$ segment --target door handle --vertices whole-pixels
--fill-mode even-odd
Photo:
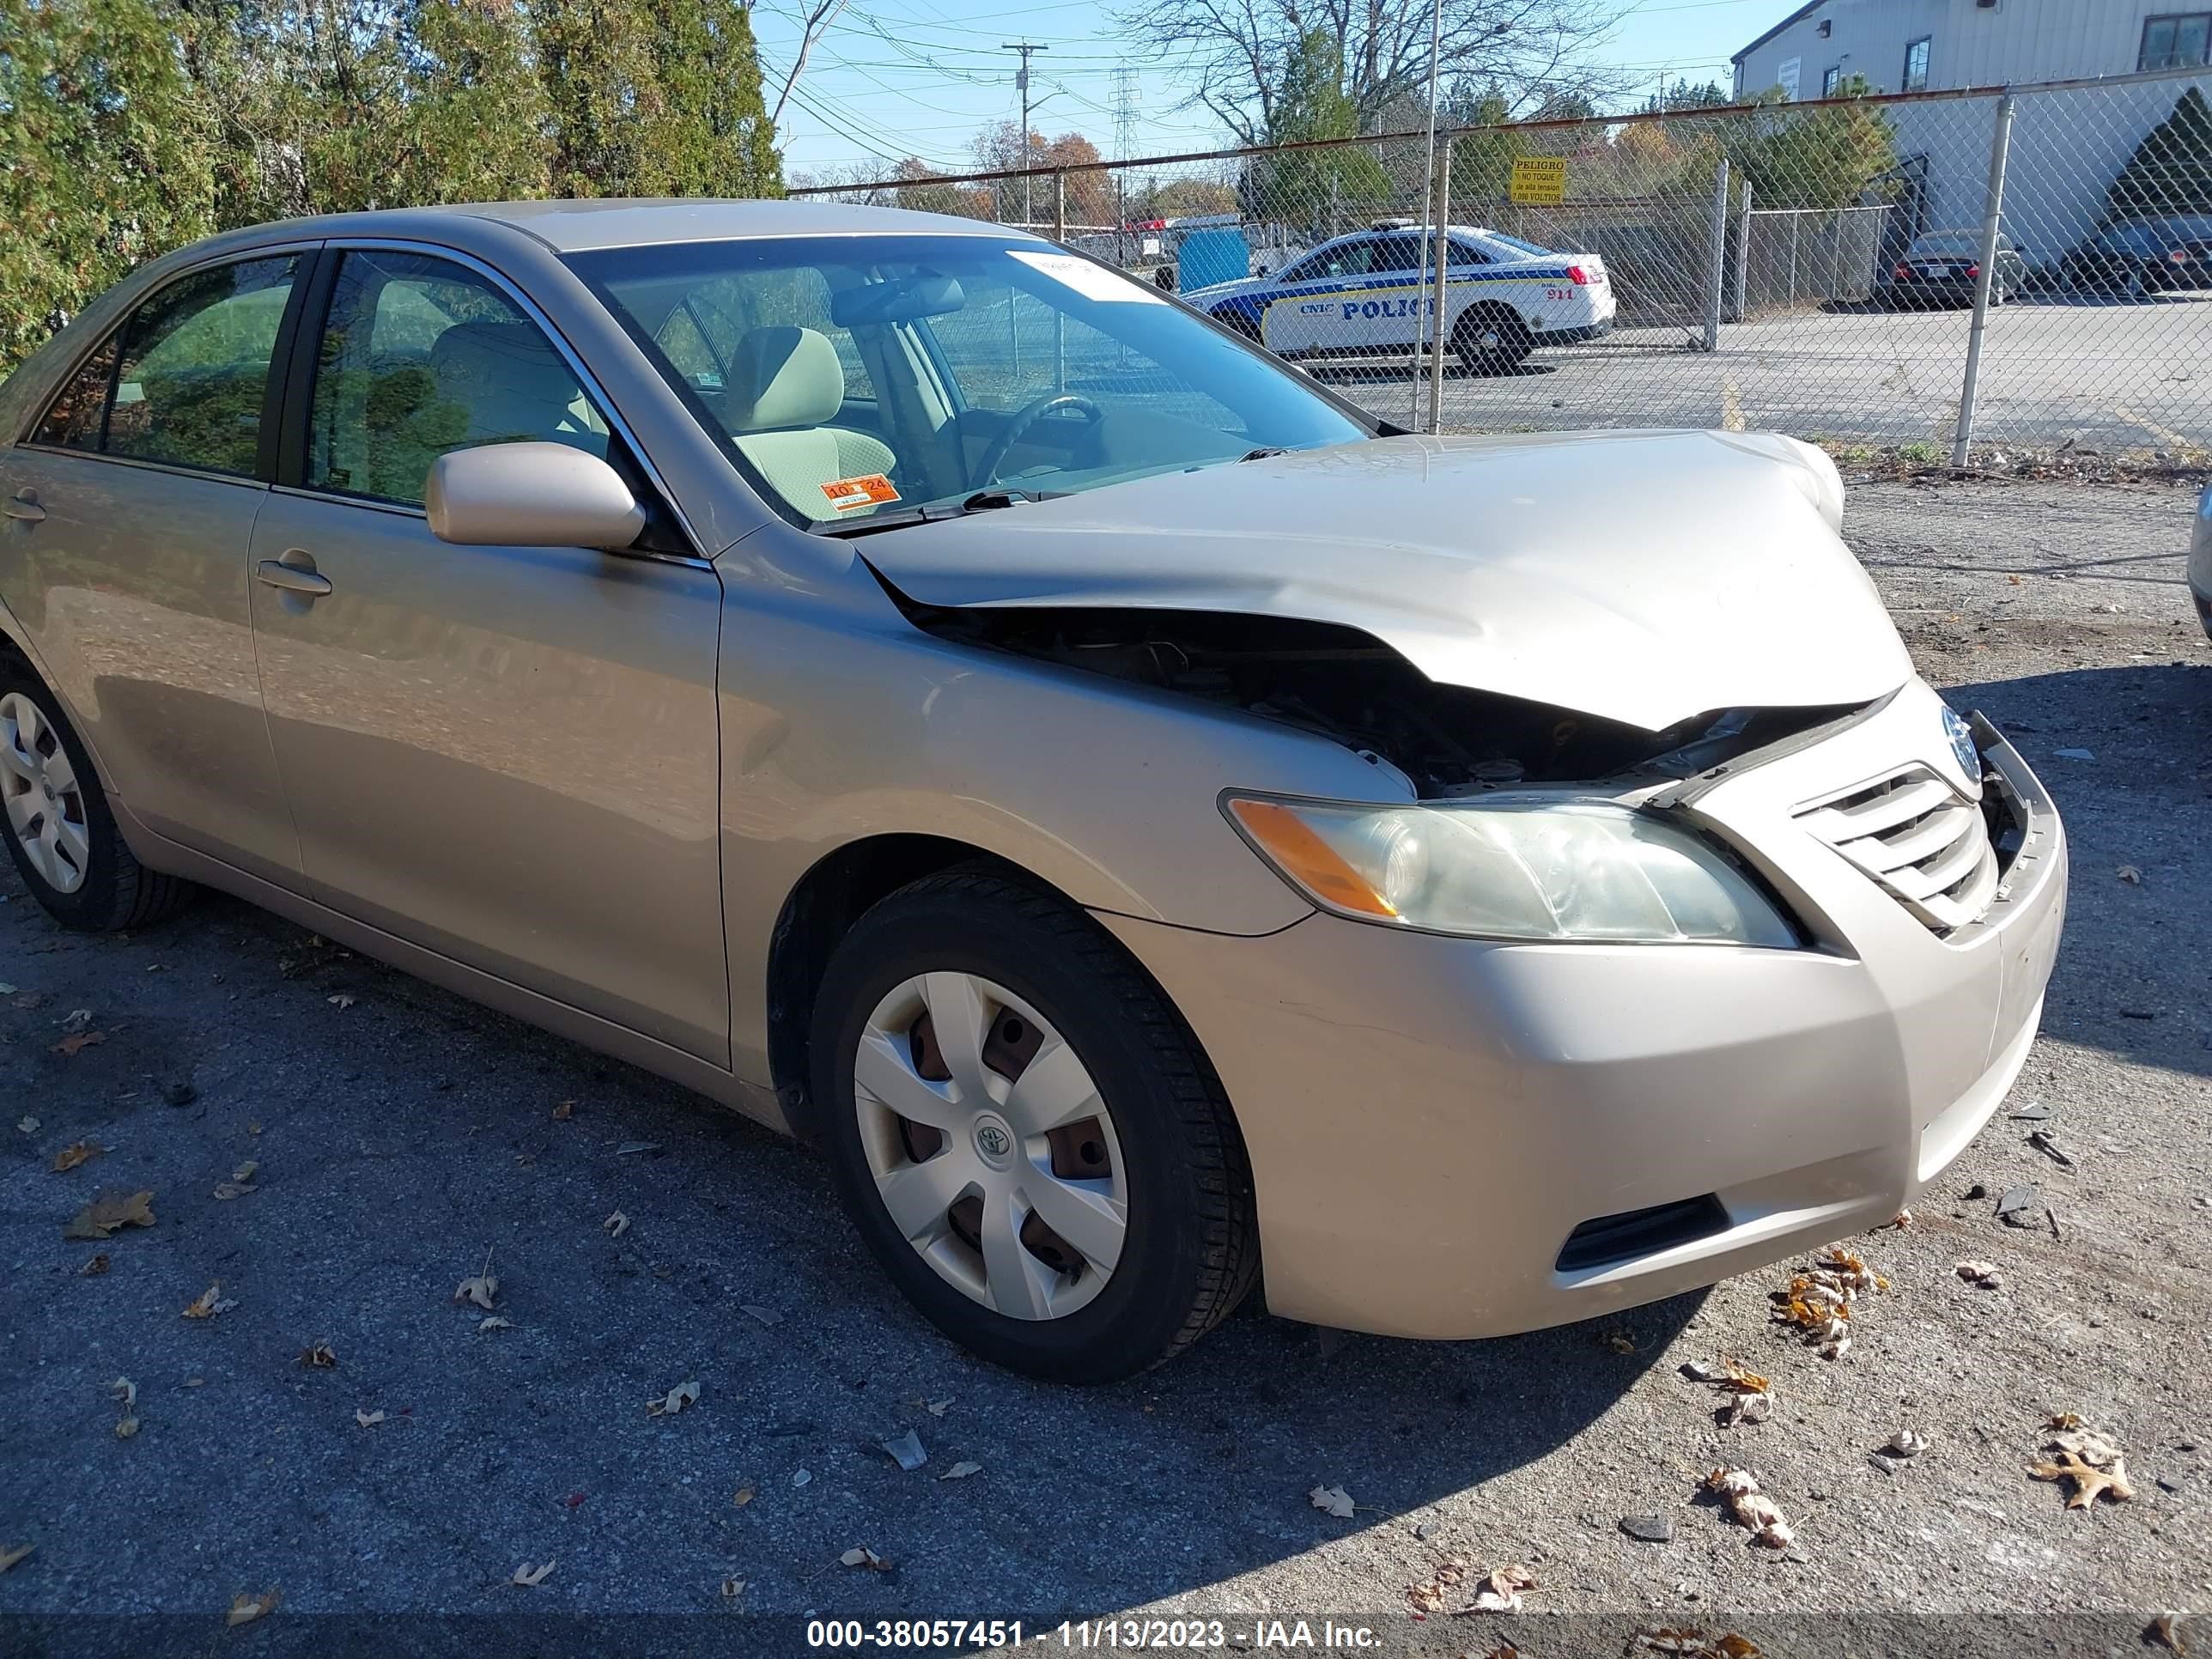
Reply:
[[[256,579],[265,585],[288,592],[311,597],[326,596],[333,590],[330,580],[311,568],[304,568],[280,561],[260,561],[256,568]]]
[[[27,489],[9,498],[0,508],[9,518],[29,522],[41,522],[46,516],[46,508],[37,501],[34,493]]]

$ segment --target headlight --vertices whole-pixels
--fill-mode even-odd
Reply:
[[[1549,793],[1502,792],[1463,803],[1381,807],[1231,797],[1225,809],[1252,845],[1281,874],[1322,908],[1354,919],[1455,935],[1522,939],[1716,942],[1786,948],[1799,944],[1794,927],[1749,879],[1698,836],[1653,816],[1605,801]]]

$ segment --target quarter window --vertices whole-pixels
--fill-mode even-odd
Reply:
[[[172,283],[143,303],[70,381],[40,423],[37,441],[250,477],[257,471],[263,415],[271,363],[297,261],[286,256],[240,262],[197,271]]]
[[[1929,87],[1929,60],[1931,37],[1923,37],[1908,44],[1905,51],[1902,90],[1908,92],[1924,90]]]
[[[343,253],[318,353],[305,480],[309,486],[405,505],[421,506],[429,466],[444,453],[471,447],[525,441],[559,442],[604,459],[611,448],[608,425],[587,400],[574,372],[539,328],[490,283],[449,260],[399,252],[351,251]]]
[[[2138,70],[2149,70],[2205,65],[2208,62],[2208,48],[2212,46],[2212,12],[2154,15],[2144,22]]]

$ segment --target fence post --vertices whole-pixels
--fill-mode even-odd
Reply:
[[[1064,171],[1055,170],[1054,176],[1054,241],[1065,245],[1066,236],[1066,179]]]
[[[1954,468],[1966,465],[1972,430],[1979,368],[1998,247],[2008,148],[2014,112],[2014,96],[2008,91],[1998,100],[1992,137],[1977,283],[1956,430],[1950,460]]]
[[[1751,252],[1753,191],[1751,180],[1747,177],[1742,185],[1742,200],[1739,213],[1735,270],[1731,295],[1732,304],[1726,320],[1740,324],[1745,318],[1747,298],[1747,271]]]
[[[1430,341],[1428,416],[1427,430],[1433,434],[1441,430],[1441,407],[1449,318],[1446,307],[1449,243],[1447,230],[1449,216],[1452,140],[1444,138],[1437,161],[1436,194],[1431,213],[1435,228],[1433,301],[1427,331]]]
[[[1730,169],[1726,157],[1718,163],[1709,227],[1709,266],[1706,300],[1704,349],[1710,354],[1717,350],[1723,300]]]

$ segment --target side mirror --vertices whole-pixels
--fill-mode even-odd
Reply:
[[[544,441],[483,446],[453,451],[439,458],[429,469],[425,490],[425,512],[433,534],[444,542],[464,545],[511,546],[556,545],[616,550],[629,547],[645,528],[647,515],[623,480],[605,460],[566,445]]]

